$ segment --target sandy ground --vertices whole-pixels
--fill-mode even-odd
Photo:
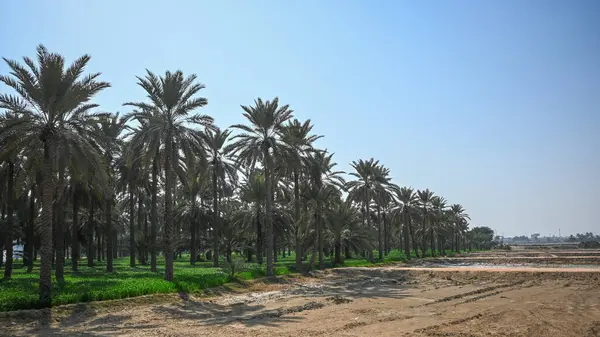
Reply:
[[[194,298],[186,296],[163,296],[159,301],[121,300],[94,310],[87,305],[67,306],[51,310],[0,315],[0,335],[13,336],[301,336],[585,336],[600,336],[600,270],[589,268],[527,268],[497,269],[434,268],[393,266],[373,268],[344,268],[315,273],[311,278],[284,279],[277,283],[255,282],[243,293],[226,291],[219,296],[208,298]]]

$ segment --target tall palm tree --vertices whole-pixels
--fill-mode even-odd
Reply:
[[[453,240],[455,244],[456,253],[460,253],[460,242],[461,228],[462,231],[466,230],[466,226],[464,226],[470,218],[463,206],[459,204],[452,204],[450,207],[450,220],[452,224],[453,232]]]
[[[9,279],[12,277],[13,265],[13,232],[15,231],[13,221],[14,217],[15,195],[14,187],[15,175],[15,163],[10,159],[3,168],[3,177],[6,183],[6,193],[4,202],[7,216],[5,223],[5,231],[6,239],[5,237],[6,257],[4,279]]]
[[[346,183],[342,177],[343,171],[333,171],[337,163],[333,162],[333,153],[327,153],[327,151],[322,151],[316,150],[305,160],[308,172],[309,183],[307,191],[309,203],[311,203],[314,214],[314,221],[317,241],[315,247],[317,248],[319,260],[319,267],[323,267],[324,260],[323,253],[323,227],[326,210],[331,203],[339,199],[341,195],[341,191]],[[313,252],[309,266],[312,266],[315,257]]]
[[[174,176],[175,166],[179,164],[180,151],[187,157],[196,155],[203,152],[201,147],[200,132],[187,125],[200,125],[206,127],[213,127],[213,118],[206,115],[191,114],[194,110],[206,106],[207,100],[203,97],[194,97],[206,86],[196,82],[198,76],[192,75],[185,77],[180,70],[174,72],[166,71],[164,76],[158,76],[148,70],[145,78],[137,77],[138,85],[146,91],[150,102],[130,102],[123,104],[140,109],[130,115],[139,121],[142,127],[138,129],[138,137],[132,137],[133,148],[144,147],[147,153],[158,156],[160,145],[164,146],[163,168],[165,180],[164,190],[165,194],[164,227],[163,235],[165,260],[165,280],[173,281],[173,193],[175,185]],[[153,194],[157,192],[154,188]]]
[[[238,156],[238,163],[242,163],[249,167],[254,167],[256,162],[260,160],[264,169],[266,197],[265,206],[265,220],[267,247],[267,276],[274,276],[273,267],[273,237],[272,184],[273,156],[280,156],[287,151],[287,146],[281,139],[282,130],[285,122],[292,118],[293,111],[287,105],[279,106],[279,100],[276,96],[272,101],[263,102],[260,98],[256,99],[253,106],[242,106],[245,118],[250,122],[251,126],[237,124],[231,127],[242,131],[231,139],[235,140],[229,147],[233,154]]]
[[[392,216],[397,218],[402,225],[402,230],[404,242],[405,255],[410,259],[410,243],[412,240],[412,246],[417,257],[419,257],[416,239],[415,238],[414,230],[412,227],[413,215],[416,211],[417,203],[417,196],[412,187],[403,187],[396,191],[395,192],[395,197],[399,203],[393,211]]]
[[[436,245],[435,242],[437,238],[437,242],[438,240],[439,253],[443,255],[444,253],[443,243],[443,239],[441,234],[445,229],[446,220],[447,216],[447,202],[445,198],[440,196],[435,196],[432,200],[431,207],[432,205],[432,221],[430,227],[430,237],[432,249],[432,254],[434,255]]]
[[[90,58],[89,54],[76,59],[66,70],[64,57],[58,54],[49,52],[42,44],[37,49],[37,64],[27,56],[23,58],[26,67],[13,60],[4,59],[11,71],[10,76],[0,76],[0,81],[14,89],[16,95],[0,94],[0,108],[5,109],[17,115],[15,119],[5,123],[0,131],[0,143],[8,137],[18,134],[18,140],[3,148],[3,152],[10,152],[16,149],[27,149],[32,144],[38,144],[44,148],[41,227],[39,232],[41,240],[41,253],[39,299],[41,305],[46,306],[51,304],[52,282],[51,278],[53,201],[56,188],[55,175],[57,171],[54,162],[56,155],[56,145],[63,140],[68,140],[77,151],[83,154],[91,154],[95,152],[87,137],[81,136],[88,132],[87,123],[91,115],[87,113],[98,105],[88,103],[92,97],[102,90],[111,86],[106,82],[98,81],[99,72],[81,77]],[[92,158],[92,155],[84,158]]]
[[[190,264],[193,265],[196,263],[197,252],[198,220],[205,217],[202,210],[197,201],[198,197],[202,195],[203,190],[207,189],[209,178],[207,167],[207,163],[203,160],[199,160],[195,158],[186,158],[186,166],[184,170],[180,170],[179,175],[182,182],[182,190],[183,196],[188,202],[182,203],[181,208],[178,213],[189,222],[190,230]]]
[[[237,179],[237,168],[233,160],[232,153],[232,149],[225,146],[232,131],[216,129],[215,132],[208,127],[203,134],[203,143],[206,150],[207,162],[211,171],[212,177],[213,207],[213,226],[214,230],[213,243],[213,266],[219,267],[219,251],[218,253],[221,219],[219,201],[220,187],[227,180],[235,182]]]
[[[360,218],[355,209],[350,202],[342,202],[340,201],[332,207],[328,209],[327,219],[326,223],[328,230],[332,233],[334,241],[334,264],[338,265],[342,263],[341,258],[342,240],[345,230],[357,228],[360,223]]]
[[[295,119],[286,124],[282,131],[282,140],[289,146],[284,158],[287,163],[287,168],[291,169],[293,178],[294,198],[294,240],[296,255],[296,270],[300,270],[302,266],[302,244],[300,239],[301,215],[300,188],[299,180],[305,157],[314,150],[313,143],[317,140],[322,137],[310,134],[313,127],[308,119],[303,123]]]
[[[117,114],[100,116],[97,120],[95,135],[99,146],[104,152],[106,172],[108,172],[108,183],[104,193],[105,205],[105,225],[107,249],[107,272],[113,272],[113,256],[114,244],[116,244],[116,233],[113,227],[113,205],[115,204],[114,187],[114,181],[113,177],[116,170],[114,158],[118,156],[121,152],[123,143],[121,135],[128,128],[127,123],[128,119],[125,117],[121,117]]]
[[[248,174],[244,182],[240,187],[240,198],[245,202],[253,206],[254,209],[249,209],[245,212],[241,213],[245,218],[244,222],[249,223],[255,223],[256,239],[256,249],[257,263],[262,265],[263,261],[264,234],[263,221],[264,219],[262,207],[267,199],[264,174],[260,173],[256,170]]]
[[[390,203],[392,198],[392,192],[399,187],[391,182],[390,170],[382,165],[377,165],[373,167],[372,173],[373,177],[372,191],[373,199],[375,202],[377,210],[378,234],[378,246],[379,260],[383,260],[384,250],[384,240],[387,240],[387,230],[384,228],[385,224],[381,215],[381,208],[384,207]]]
[[[373,198],[374,192],[378,183],[375,179],[377,178],[375,171],[380,163],[372,158],[369,160],[360,160],[351,162],[351,167],[356,171],[349,173],[357,179],[348,182],[346,187],[349,191],[349,200],[360,203],[364,211],[364,216],[367,228],[372,229],[370,209]],[[373,251],[368,251],[369,259],[373,262]]]
[[[422,241],[422,253],[424,257],[427,250],[427,244],[428,232],[431,221],[432,201],[434,197],[434,193],[428,189],[423,190],[417,190],[417,197],[418,203],[421,213],[422,225],[421,229]],[[433,256],[435,247],[431,247]]]

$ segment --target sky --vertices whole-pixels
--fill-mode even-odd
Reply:
[[[102,111],[129,113],[123,102],[145,100],[144,92],[136,84],[136,76],[144,76],[146,68],[158,73],[180,69],[186,74],[194,73],[206,87],[202,92],[209,104],[199,112],[212,115],[220,128],[245,122],[240,105],[251,105],[255,98],[271,99],[277,95],[282,103],[290,105],[299,120],[311,119],[316,134],[325,135],[316,145],[333,153],[340,170],[350,171],[352,160],[375,158],[391,170],[395,184],[422,189],[428,188],[452,203],[461,203],[472,218],[471,226],[488,226],[507,236],[537,233],[553,235],[590,231],[600,233],[598,216],[600,184],[600,1],[518,0],[489,1],[467,0],[434,1],[362,0],[211,1],[197,0],[158,1],[152,0],[54,1],[0,0],[0,56],[20,60],[22,56],[35,57],[35,47],[42,42],[50,51],[64,54],[68,62],[86,53],[91,55],[88,72],[102,72],[101,78],[113,85],[95,98]],[[5,63],[1,63],[0,74],[8,73]]]

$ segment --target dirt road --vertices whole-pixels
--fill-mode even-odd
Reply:
[[[546,336],[570,336],[585,337],[600,336],[600,270],[568,268],[523,268],[505,269],[425,268],[399,266],[372,268],[345,268],[316,273],[312,278],[290,278],[274,283],[263,281],[253,282],[243,293],[226,291],[219,296],[208,298],[193,298],[183,295],[162,295],[159,303],[154,299],[148,302],[142,298],[125,300],[103,305],[101,309],[92,305],[77,305],[32,312],[0,316],[0,335],[13,336],[300,336]]]
[[[93,313],[73,307],[73,313],[41,329],[39,321],[22,324],[10,324],[1,330],[5,335],[18,336],[243,336],[551,336],[600,336],[600,272],[550,272],[538,273],[526,272],[415,270],[388,268],[349,268],[321,273],[314,278],[281,284],[261,285],[276,290],[222,296],[207,300],[189,298],[185,300],[179,299],[165,304],[127,305],[127,300],[107,312]]]

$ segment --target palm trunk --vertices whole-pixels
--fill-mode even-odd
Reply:
[[[135,201],[133,184],[130,181],[129,202],[129,206],[130,208],[129,213],[130,217],[129,222],[129,239],[130,261],[130,267],[134,268],[136,265],[136,254],[135,231]]]
[[[65,187],[65,168],[62,164],[59,166],[58,179],[58,192],[60,196],[57,201],[56,227],[55,238],[55,243],[54,243],[56,252],[55,269],[55,273],[56,281],[60,283],[64,283],[65,245],[65,205],[68,204],[68,199],[65,195],[64,191]]]
[[[143,260],[142,264],[147,265],[148,261],[148,244],[149,236],[148,223],[147,214],[144,214],[144,249]]]
[[[35,237],[35,184],[31,189],[31,195],[29,201],[29,220],[27,225],[26,234],[26,243],[24,248],[27,259],[26,263],[27,267],[27,272],[31,273],[33,269],[34,253],[35,241],[34,243]]]
[[[404,240],[404,252],[408,260],[409,258],[410,260],[410,241],[409,237],[410,233],[409,224],[410,219],[408,218],[411,215],[406,212],[403,212],[403,222],[404,226],[403,230]]]
[[[167,281],[173,281],[174,273],[173,266],[173,247],[172,243],[173,233],[173,217],[172,206],[173,180],[171,164],[171,160],[176,160],[176,158],[172,158],[173,154],[172,140],[172,136],[169,131],[166,138],[164,170],[165,172],[165,210],[164,233],[163,232],[164,242],[165,270],[164,279]]]
[[[150,246],[151,256],[151,272],[157,272],[157,242],[158,212],[157,208],[158,208],[157,194],[158,192],[158,150],[153,159],[152,171],[151,212]]]
[[[14,164],[11,160],[8,163],[8,179],[6,207],[7,209],[6,234],[6,261],[5,266],[4,279],[9,279],[12,277],[13,261],[13,218],[14,194],[13,188],[14,182]]]
[[[197,225],[195,217],[193,217],[191,221],[190,228],[191,233],[190,248],[190,264],[195,266],[197,254],[197,249],[196,251],[197,246],[196,237]],[[196,196],[192,196],[191,203],[193,212],[196,208]]]
[[[383,261],[383,247],[382,228],[382,223],[380,207],[378,205],[377,208],[377,212],[378,232],[378,249],[379,261]]]
[[[273,255],[274,263],[277,263],[278,261],[278,250],[277,241],[277,237],[274,233],[273,244]]]
[[[294,183],[295,221],[295,245],[296,257],[295,262],[297,271],[300,271],[302,267],[302,246],[300,238],[300,224],[301,208],[300,199],[299,176],[299,171],[296,166],[293,173],[294,177]]]
[[[80,253],[79,250],[79,239],[78,241],[79,233],[78,215],[79,207],[79,202],[78,197],[74,192],[73,196],[72,223],[71,248],[72,272],[78,272],[78,262]]]
[[[384,211],[382,214],[382,219],[384,230],[384,248],[385,256],[389,255],[390,250],[389,233],[389,226],[386,212]]]
[[[313,268],[317,253],[318,245],[318,244],[316,241],[313,245],[312,254],[311,253],[311,258],[307,267],[306,272],[309,272]],[[315,224],[317,221],[317,216],[315,212]]]
[[[431,256],[434,257],[436,253],[435,235],[433,227],[435,225],[432,223],[430,227],[430,239],[431,245]]]
[[[113,196],[112,179],[110,169],[110,165],[112,161],[112,157],[110,153],[107,153],[107,162],[108,166],[109,178],[108,194],[106,198],[106,204],[105,215],[106,223],[105,230],[106,252],[107,256],[106,257],[107,264],[106,269],[107,272],[113,272],[114,246],[112,222],[112,212]]]
[[[336,265],[340,265],[342,264],[341,259],[341,237],[337,236],[336,236],[334,248],[335,253],[334,254],[334,264]]]
[[[372,227],[370,215],[370,199],[369,194],[367,189],[367,193],[365,203],[365,214],[367,221],[367,227],[370,231]],[[370,263],[374,263],[373,253],[373,249],[369,249],[368,252],[368,256]]]
[[[137,249],[138,253],[138,260],[141,265],[146,265],[146,252],[147,246],[146,242],[147,232],[144,227],[144,214],[142,210],[143,208],[143,196],[141,192],[138,192],[137,215],[137,229],[139,233],[143,233],[141,243]],[[135,242],[135,237],[134,240]]]
[[[213,266],[218,268],[219,264],[219,244],[220,222],[220,216],[218,207],[219,205],[218,198],[219,192],[218,190],[217,171],[213,164],[212,182],[213,192],[213,252],[214,250],[213,259]]]
[[[93,234],[94,230],[94,213],[95,209],[94,196],[92,195],[93,191],[90,191],[90,208],[88,217],[87,230],[87,245],[86,249],[87,261],[87,267],[94,267],[94,258],[95,254],[94,247],[94,238]]]
[[[40,265],[39,302],[42,307],[47,307],[51,305],[52,283],[52,230],[53,208],[54,190],[55,192],[53,161],[54,158],[53,139],[46,139],[44,143],[44,162],[42,192],[42,203],[41,226],[39,231],[41,244],[40,249],[41,258]]]
[[[422,246],[421,248],[422,252],[422,256],[425,257],[426,256],[427,248],[427,236],[428,232],[427,225],[427,215],[426,211],[424,211],[423,226],[423,231]]]
[[[324,266],[323,246],[322,233],[321,222],[321,218],[319,210],[321,205],[317,205],[317,211],[315,215],[316,219],[315,220],[316,229],[317,233],[317,244],[318,252],[319,264],[319,268],[323,268]]]
[[[263,244],[264,246],[263,237],[263,232],[262,223],[260,217],[260,204],[257,202],[256,208],[257,210],[256,218],[257,232],[256,252],[257,256],[257,263],[260,265],[264,264],[263,263]]]
[[[98,262],[103,260],[103,232],[101,227],[97,224],[96,227],[96,254]]]
[[[272,204],[271,168],[271,158],[269,153],[268,148],[265,147],[264,151],[265,165],[265,175],[266,197],[265,222],[267,248],[266,246],[266,257],[267,261],[266,266],[266,275],[269,277],[274,276],[273,267],[273,239]]]

